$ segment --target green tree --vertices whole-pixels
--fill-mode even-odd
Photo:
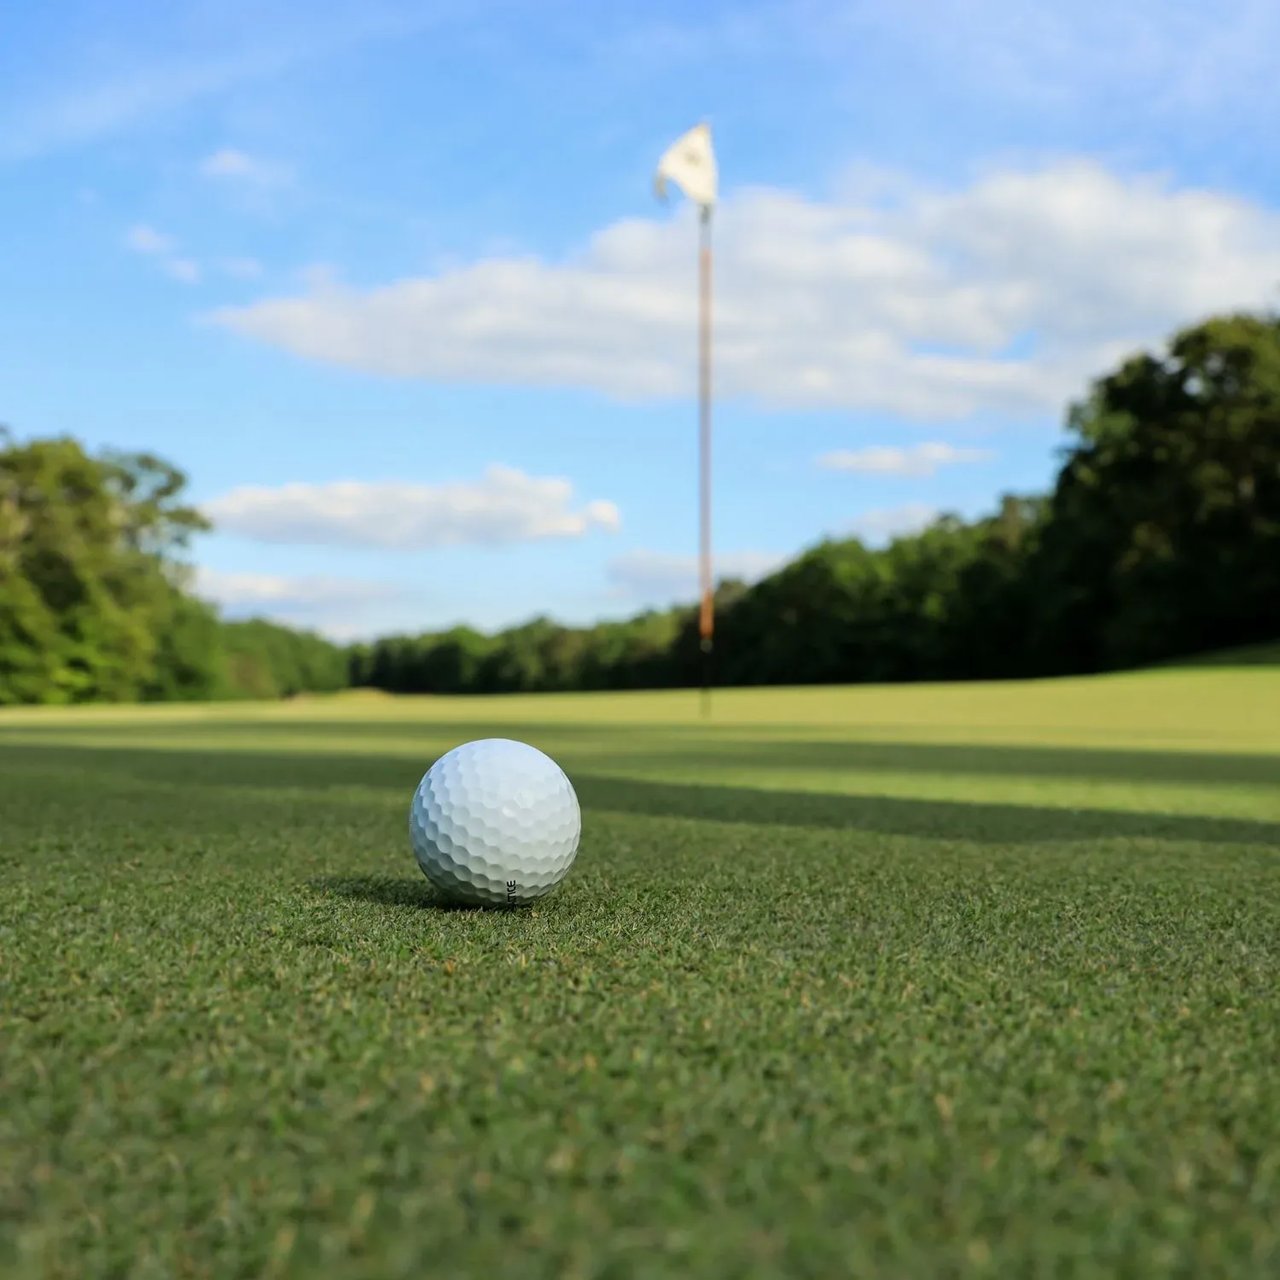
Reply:
[[[287,697],[306,692],[333,692],[348,685],[349,658],[345,650],[320,636],[259,619],[222,623],[221,642],[226,655],[227,685],[232,696],[255,698]]]
[[[493,646],[491,642],[477,631],[467,627],[458,627],[442,634],[422,638],[422,648],[417,659],[415,681],[416,691],[435,693],[458,693],[470,691],[475,688],[485,661]]]
[[[183,593],[175,587],[170,591],[167,613],[156,613],[156,647],[153,673],[142,689],[141,696],[148,701],[200,701],[227,697],[233,692],[222,623],[212,607]]]
[[[500,633],[481,665],[478,677],[480,688],[487,692],[531,692],[551,687],[552,671],[548,661],[552,639],[560,629],[550,618],[539,617]]]
[[[725,604],[718,627],[719,680],[729,684],[801,684],[872,678],[869,668],[877,648],[876,636],[882,626],[884,571],[883,560],[857,540],[825,540]],[[686,650],[694,643],[692,619],[685,633]]]
[[[1047,499],[1004,495],[997,513],[975,524],[973,553],[960,572],[948,627],[944,674],[953,678],[995,678],[1038,674],[1037,659],[1032,642],[1034,623],[1042,594],[1032,565],[1045,524]]]
[[[89,456],[76,441],[65,438],[18,443],[6,434],[0,441],[0,505],[4,509],[2,538],[4,542],[1,616],[6,655],[1,676],[10,686],[6,697],[49,702],[134,699],[156,685],[162,633],[174,613],[174,588],[166,573],[174,556],[185,547],[189,534],[206,526],[197,512],[179,501],[185,478],[176,469],[148,454]],[[185,655],[181,660],[189,669],[195,655]]]
[[[1076,438],[1057,481],[1036,569],[1047,590],[1039,643],[1050,664],[1068,669],[1092,669],[1138,663],[1220,646],[1270,639],[1280,633],[1280,322],[1273,318],[1238,315],[1213,319],[1177,334],[1163,355],[1139,354],[1096,383],[1088,399],[1072,408],[1068,425]]]

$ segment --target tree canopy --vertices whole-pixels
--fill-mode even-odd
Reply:
[[[1067,441],[1053,488],[1044,495],[1003,495],[994,513],[972,522],[944,515],[922,531],[874,549],[856,539],[822,540],[758,583],[722,582],[717,589],[718,682],[738,685],[1011,677],[1093,671],[1280,639],[1280,321],[1271,316],[1233,315],[1214,318],[1176,334],[1161,353],[1138,353],[1095,382],[1067,414]],[[358,685],[398,692],[452,693],[658,687],[695,684],[700,674],[696,611],[689,605],[574,629],[540,616],[492,636],[464,627],[339,647],[322,638],[262,620],[227,622],[193,594],[184,555],[208,523],[183,500],[185,476],[152,454],[89,454],[71,438],[19,442],[0,433],[0,703],[275,697]]]
[[[313,688],[338,688],[347,681],[345,653],[330,643],[269,624],[228,624],[190,592],[190,573],[183,558],[192,536],[208,528],[205,518],[181,499],[187,480],[179,470],[150,454],[105,453],[94,458],[75,440],[63,438],[16,442],[8,432],[0,434],[0,704],[205,699],[238,696],[275,696]]]
[[[1088,670],[1144,662],[1205,649],[1277,638],[1280,615],[1280,320],[1241,315],[1214,319],[1177,335],[1162,356],[1141,353],[1095,384],[1089,397],[1070,411],[1069,428],[1075,438],[1057,480],[1037,569],[1043,573],[1044,595],[1040,634],[1050,666]]]

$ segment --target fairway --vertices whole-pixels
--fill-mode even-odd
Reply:
[[[0,1272],[47,1277],[625,1277],[1276,1276],[1280,1261],[1280,667],[1241,665],[1026,683],[720,691],[706,720],[692,692],[437,699],[352,694],[275,703],[0,711]],[[531,910],[492,912],[440,908],[408,851],[406,806],[423,770],[449,746],[482,736],[515,736],[551,753],[574,781],[583,809],[583,846],[566,883]]]

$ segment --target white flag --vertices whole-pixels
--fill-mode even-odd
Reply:
[[[688,198],[705,207],[712,206],[716,202],[718,177],[709,127],[706,123],[697,126],[677,140],[665,153],[660,160],[654,184],[658,198],[666,200],[666,181],[673,181],[682,189]]]

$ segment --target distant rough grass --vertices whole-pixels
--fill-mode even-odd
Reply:
[[[1280,1261],[1280,671],[1220,669],[1019,684],[718,693],[710,722],[689,693],[461,700],[313,699],[275,706],[19,712],[0,714],[0,1273],[52,1277],[775,1277],[1275,1277]],[[496,733],[535,742],[565,764],[584,804],[584,846],[569,880],[532,911],[443,910],[408,854],[405,810],[421,771],[451,744]]]
[[[1280,666],[1280,641],[1270,644],[1264,644],[1217,652],[1186,660],[1176,665],[1185,666]]]

